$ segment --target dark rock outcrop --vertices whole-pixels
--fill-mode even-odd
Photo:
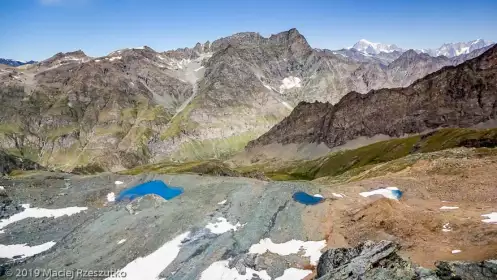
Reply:
[[[497,261],[493,260],[478,262],[440,262],[436,263],[436,268],[432,270],[415,266],[409,261],[404,259],[397,254],[399,246],[393,242],[384,240],[379,242],[367,241],[352,248],[342,248],[330,249],[322,255],[318,263],[316,279],[321,280],[393,280],[397,279],[430,280],[484,280],[497,279]]]
[[[329,147],[335,147],[361,136],[370,137],[380,134],[396,137],[444,127],[469,127],[497,118],[497,45],[482,55],[476,58],[454,67],[446,67],[417,81],[407,88],[401,88],[374,90],[365,95],[355,92],[351,92],[342,98],[339,103],[334,106],[321,103],[300,103],[289,116],[258,139],[249,143],[248,148],[273,143],[324,143]]]
[[[342,279],[411,279],[416,275],[412,265],[397,255],[398,245],[390,241],[383,241],[376,243],[371,241],[367,241],[353,248],[344,248],[332,249],[324,253],[320,258],[317,269],[317,278],[321,280]]]
[[[42,169],[42,167],[38,164],[30,160],[14,156],[4,152],[0,150],[0,176],[2,175],[9,174],[11,171],[16,170],[35,170]]]

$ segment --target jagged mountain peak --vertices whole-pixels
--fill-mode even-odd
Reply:
[[[293,44],[295,43],[300,44],[305,47],[310,49],[311,48],[304,36],[295,28],[292,28],[292,29],[278,33],[269,37],[269,40],[273,42],[284,43],[289,44]]]
[[[337,147],[359,137],[371,137],[382,134],[397,137],[407,134],[419,133],[429,130],[444,127],[469,127],[493,119],[495,115],[494,105],[497,100],[495,93],[497,86],[495,79],[495,74],[497,67],[497,46],[494,46],[478,57],[456,66],[443,68],[416,81],[408,87],[400,88],[372,90],[366,94],[361,94],[353,91],[344,96],[336,105],[316,103],[300,103],[288,117],[258,139],[249,143],[248,148],[260,147],[274,143],[291,144],[314,143],[324,143],[330,148]],[[414,51],[410,51],[403,57],[415,56]],[[461,114],[465,118],[458,118]],[[444,57],[431,58],[439,59]],[[479,90],[475,91],[476,86]]]
[[[432,57],[425,53],[419,53],[412,49],[409,49],[401,54],[397,59],[392,62],[392,64],[394,64],[398,61],[410,60],[417,59],[427,60],[434,57]]]
[[[64,136],[64,141],[74,143],[91,142],[92,150],[84,151],[84,158],[93,159],[107,169],[124,167],[163,159],[167,157],[177,160],[193,160],[232,154],[249,140],[256,138],[288,114],[299,101],[328,101],[335,104],[348,92],[353,91],[364,94],[373,89],[405,87],[414,81],[447,65],[454,65],[451,61],[419,60],[414,52],[407,52],[403,57],[404,62],[392,70],[386,66],[400,56],[400,51],[382,52],[373,56],[354,50],[343,53],[312,49],[303,35],[296,28],[265,37],[255,32],[242,32],[210,42],[196,43],[191,47],[158,53],[148,46],[118,50],[106,56],[85,61],[88,57],[81,51],[57,54],[50,65],[37,65],[22,73],[11,73],[3,70],[0,79],[7,85],[27,85],[26,90],[36,90],[50,97],[55,88],[62,98],[68,98],[66,109],[80,107],[87,112],[80,116],[73,116],[63,111],[58,122],[50,123],[52,118],[45,118],[43,125],[39,124],[37,130],[81,130],[85,133]],[[151,133],[142,137],[129,126],[135,122],[152,129]],[[22,93],[17,93],[18,87],[8,88],[21,98],[9,101],[12,107],[23,108]],[[143,113],[129,116],[127,109],[147,110],[146,123],[140,123]],[[25,117],[22,129],[26,131],[35,131],[28,126],[37,124]],[[13,123],[17,122],[15,113],[4,113],[1,117]],[[53,154],[63,154],[66,148],[57,141]],[[218,145],[217,140],[232,137],[238,137],[235,146],[229,141]],[[42,154],[48,148],[29,143]],[[218,128],[220,122],[230,127],[229,133]],[[350,54],[365,60],[342,59]],[[192,139],[204,144],[194,147],[189,144]],[[68,168],[89,163],[74,161]],[[147,99],[148,108],[136,106]],[[56,163],[55,159],[43,159],[48,164]],[[119,153],[126,150],[133,159]],[[116,130],[104,136],[99,132]],[[8,142],[3,146],[10,147],[16,144]],[[126,122],[120,122],[123,115],[127,116]],[[113,153],[116,157],[101,156]],[[132,139],[122,138],[127,135],[132,135]],[[247,116],[262,116],[258,118],[247,118]],[[90,108],[85,107],[89,102],[93,104]],[[205,148],[215,144],[215,149]],[[33,143],[44,143],[37,139]],[[94,134],[87,131],[99,131]]]
[[[88,56],[84,53],[85,52],[81,50],[77,50],[63,53],[65,52],[60,52],[56,54],[53,56],[51,57],[53,58],[58,57],[56,58],[63,57],[71,56],[78,57],[86,57]]]
[[[432,49],[420,50],[433,56],[440,56],[442,55],[451,58],[462,55],[468,54],[478,49],[484,48],[494,44],[493,42],[487,40],[480,39],[464,42],[445,43],[440,47],[436,49]]]
[[[481,39],[477,39],[471,41],[463,42],[445,43],[438,48],[434,49],[417,49],[416,52],[421,53],[426,53],[434,57],[441,56],[445,56],[449,58],[455,57],[468,54],[476,50],[484,48],[494,44],[493,42],[487,40]],[[376,56],[382,53],[388,54],[396,52],[403,52],[407,50],[401,48],[394,44],[388,44],[378,43],[372,42],[366,39],[361,39],[351,47],[347,50],[356,50],[361,52],[366,55],[371,55]]]
[[[40,65],[45,66],[53,66],[67,63],[76,62],[84,62],[88,61],[92,58],[88,56],[81,50],[75,50],[77,51],[65,52],[66,53],[60,52],[49,58],[40,62]]]
[[[387,53],[389,53],[395,51],[402,51],[404,50],[400,48],[394,44],[375,43],[365,39],[361,39],[350,48],[352,48],[365,53],[370,54],[378,54],[382,52]]]

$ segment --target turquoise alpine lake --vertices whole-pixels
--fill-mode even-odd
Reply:
[[[167,185],[162,181],[158,180],[153,180],[155,181],[150,181],[122,191],[117,198],[117,201],[128,200],[132,200],[142,196],[150,194],[154,194],[160,196],[166,200],[172,199],[180,195],[184,192],[183,188],[177,187],[171,187]]]
[[[304,192],[297,192],[293,194],[293,199],[298,202],[307,205],[315,205],[324,201],[324,198],[317,196],[313,196],[308,194]]]

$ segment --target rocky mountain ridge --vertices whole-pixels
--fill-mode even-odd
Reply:
[[[28,64],[33,64],[37,62],[32,60],[30,61],[20,61],[12,59],[10,59],[0,58],[0,64],[5,65],[6,65],[14,67],[20,66]]]
[[[497,117],[497,78],[497,45],[478,57],[454,67],[445,67],[415,82],[407,88],[399,88],[374,90],[364,95],[357,92],[352,92],[343,97],[336,105],[325,103],[309,103],[303,102],[298,105],[289,117],[274,127],[270,131],[248,145],[248,147],[262,146],[274,143],[324,143],[330,148],[339,146],[359,137],[371,137],[382,134],[392,137],[400,137],[407,134],[413,134],[443,127],[468,127],[491,121]],[[414,51],[404,55],[408,63],[409,58],[418,55]]]
[[[422,52],[427,53],[433,56],[445,56],[450,58],[464,54],[468,54],[473,51],[479,49],[490,46],[496,44],[490,41],[481,39],[466,42],[448,43],[443,44],[440,48],[435,49],[419,50]]]
[[[495,43],[491,41],[480,39],[469,41],[468,42],[446,43],[441,46],[441,47],[433,49],[414,49],[418,53],[425,53],[433,57],[444,56],[449,58],[453,58],[457,56],[468,54],[476,50],[494,45]],[[405,49],[393,44],[374,43],[364,39],[363,38],[351,47],[346,49],[342,49],[341,51],[357,51],[361,53],[365,56],[370,56],[375,57],[395,52],[402,53],[410,49]]]
[[[383,52],[386,53],[394,52],[395,51],[401,52],[405,51],[394,44],[390,44],[374,43],[364,39],[361,39],[361,40],[354,44],[350,49],[354,49],[364,53],[371,54],[379,54]]]
[[[0,68],[0,98],[6,107],[0,114],[0,147],[13,154],[26,157],[43,165],[69,170],[94,164],[106,170],[120,170],[147,163],[162,161],[185,161],[209,158],[225,158],[239,151],[250,141],[261,135],[289,114],[300,101],[312,102],[316,101],[336,103],[349,91],[365,93],[373,89],[405,86],[439,68],[459,62],[407,52],[397,58],[387,67],[378,61],[360,62],[326,50],[313,49],[295,28],[266,38],[255,32],[245,32],[186,48],[160,53],[146,46],[115,51],[104,57],[89,57],[82,51],[59,53],[42,62],[15,68]]]

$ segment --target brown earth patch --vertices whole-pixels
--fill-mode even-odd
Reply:
[[[306,230],[321,233],[327,239],[328,247],[341,247],[354,246],[365,240],[394,240],[402,245],[401,254],[412,259],[413,263],[432,268],[435,261],[444,260],[466,260],[479,261],[491,258],[497,258],[497,224],[484,224],[482,215],[497,211],[497,157],[477,158],[463,158],[440,158],[418,161],[412,166],[400,172],[387,174],[383,176],[344,184],[331,184],[326,186],[326,182],[320,181],[324,186],[321,193],[326,197],[333,197],[332,193],[343,193],[346,197],[329,200],[317,206],[310,207],[303,217],[307,224]],[[400,201],[391,200],[378,196],[363,198],[358,193],[388,186],[398,187],[404,194]],[[440,210],[441,206],[458,206],[453,210]],[[451,229],[447,233],[442,230],[445,224]],[[453,254],[451,250],[461,250],[461,253]]]

